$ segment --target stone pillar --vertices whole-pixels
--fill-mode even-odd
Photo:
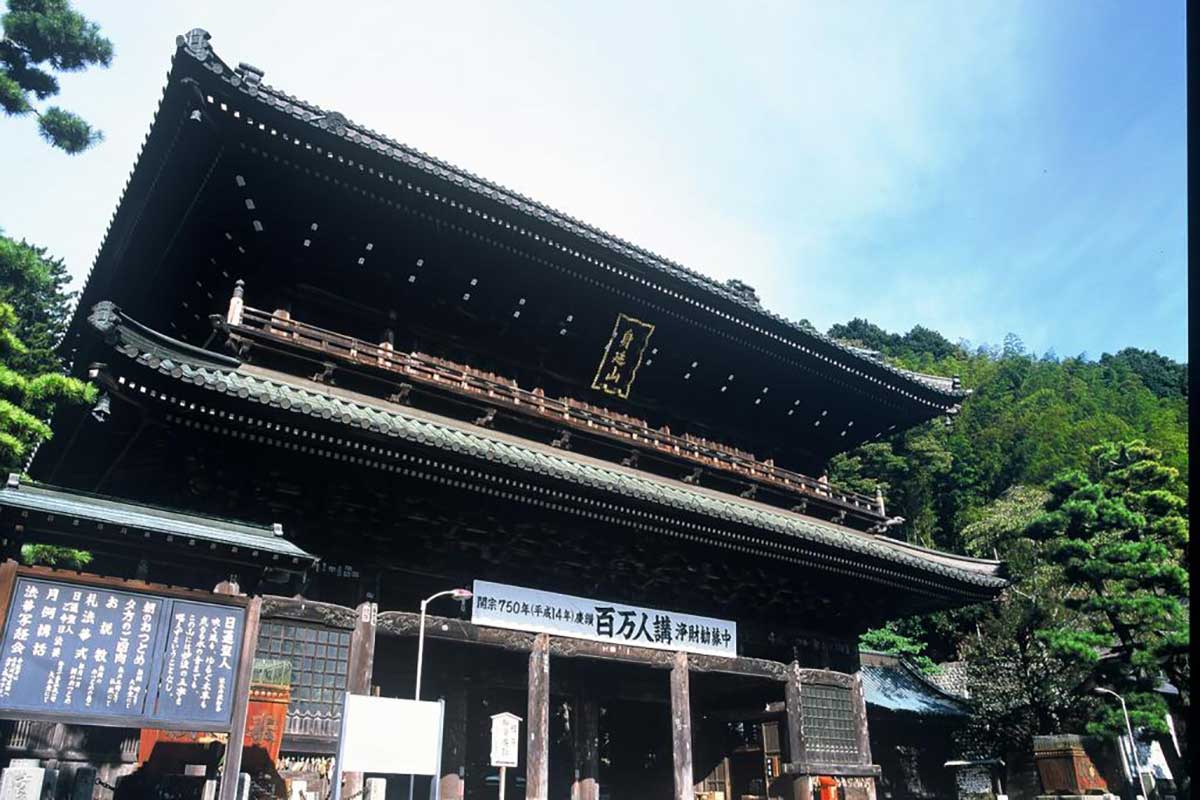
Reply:
[[[347,675],[347,692],[351,694],[370,695],[371,689],[378,609],[374,602],[366,601],[357,606],[356,622],[349,649]],[[346,772],[343,776],[343,797],[353,797],[363,790],[363,775],[359,772]]]
[[[693,767],[689,667],[687,653],[677,652],[674,656],[674,661],[670,676],[670,692],[672,727],[675,800],[695,800]]]
[[[17,758],[12,760],[9,767],[5,768],[0,775],[0,798],[7,800],[40,800],[46,774],[46,770],[41,767],[38,759]]]
[[[539,633],[534,640],[529,662],[527,727],[528,733],[526,763],[526,800],[548,800],[549,700],[549,635]]]

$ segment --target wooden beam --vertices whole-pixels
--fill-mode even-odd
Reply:
[[[351,638],[348,656],[347,693],[359,695],[370,695],[373,672],[373,659],[375,647],[375,633],[378,608],[375,603],[367,601],[360,604],[356,610],[355,627]],[[343,797],[353,797],[363,791],[363,774],[359,772],[344,772],[343,777]]]
[[[786,717],[784,729],[786,744],[787,762],[794,764],[802,764],[807,761],[802,719],[801,694],[804,670],[800,669],[799,662],[793,661],[787,667],[784,702]],[[780,777],[785,800],[812,800],[812,780],[806,774]]]
[[[553,638],[549,642],[550,654],[557,658],[586,658],[627,663],[667,670],[672,669],[674,664],[672,652],[628,645],[603,643],[577,639]],[[463,620],[427,616],[426,637],[501,648],[516,652],[532,652],[536,636],[532,633],[479,626]],[[745,657],[726,657],[690,654],[689,667],[692,672],[739,675],[781,682],[786,680],[787,667],[781,662]],[[379,614],[379,631],[384,634],[405,637],[417,636],[420,616],[414,612],[388,611]]]
[[[599,758],[599,703],[588,693],[582,693],[576,696],[574,706],[574,745],[573,750],[575,769],[571,795],[571,800],[599,800],[599,782],[598,778]]]
[[[673,656],[673,664],[670,675],[670,684],[675,800],[695,800],[693,768],[691,711],[690,704],[689,654],[677,651]]]
[[[529,670],[527,725],[528,735],[526,761],[526,800],[548,800],[549,724],[549,693],[550,637],[543,633],[535,636],[530,652]]]
[[[314,601],[299,597],[295,598],[271,595],[264,595],[263,599],[262,615],[269,619],[281,618],[324,625],[337,628],[352,630],[356,628],[358,612],[354,609],[334,604]]]

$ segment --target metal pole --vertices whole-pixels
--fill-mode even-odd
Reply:
[[[418,647],[414,699],[418,701],[420,700],[425,622],[428,599],[421,601],[420,608],[419,626]],[[413,800],[415,784],[415,775],[410,774],[409,779],[408,796],[408,800]]]
[[[1133,733],[1125,701],[1121,695],[1112,690],[1101,687],[1096,687],[1096,691],[1101,692],[1115,696],[1120,702],[1127,731],[1131,753],[1135,769],[1137,773],[1139,785],[1142,791],[1142,795],[1146,800],[1150,800],[1150,796],[1145,784],[1144,777],[1141,767],[1136,744]]]
[[[331,800],[341,800],[342,789],[341,785],[342,781],[344,750],[344,743],[346,735],[348,705],[349,701],[349,692],[345,692],[343,697],[342,714],[340,724],[340,729],[334,764],[333,773],[331,777],[332,787]]]
[[[499,800],[505,800],[506,780],[506,766],[500,766],[499,789]]]
[[[1117,697],[1121,705],[1127,729],[1132,757],[1144,798],[1150,800],[1150,794],[1146,787],[1135,740],[1133,734],[1129,717],[1124,699],[1118,693]]]

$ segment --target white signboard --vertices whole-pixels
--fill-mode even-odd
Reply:
[[[503,712],[492,716],[490,764],[495,767],[516,767],[518,762],[519,742],[519,729],[521,718],[509,712]]]
[[[358,695],[346,695],[341,750],[343,771],[427,775],[436,775],[439,771],[442,717],[442,703]]]
[[[543,633],[572,638],[718,656],[737,657],[736,622],[676,612],[645,608],[475,580],[472,619],[473,624]]]

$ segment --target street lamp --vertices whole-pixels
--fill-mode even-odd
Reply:
[[[1094,691],[1099,694],[1108,694],[1114,696],[1120,701],[1129,739],[1130,747],[1136,772],[1137,772],[1140,786],[1142,790],[1143,797],[1149,800],[1150,794],[1146,787],[1139,759],[1136,742],[1134,738],[1126,705],[1123,697],[1113,690],[1102,687],[1095,687]]]
[[[463,588],[457,588],[436,593],[422,600],[420,604],[418,647],[414,699],[420,701],[426,611],[428,604],[434,600],[444,596],[450,596],[457,600],[464,601],[471,598],[473,594],[470,590]],[[410,775],[408,796],[408,800],[413,800],[415,776]],[[440,776],[434,775],[432,780],[438,780]]]

